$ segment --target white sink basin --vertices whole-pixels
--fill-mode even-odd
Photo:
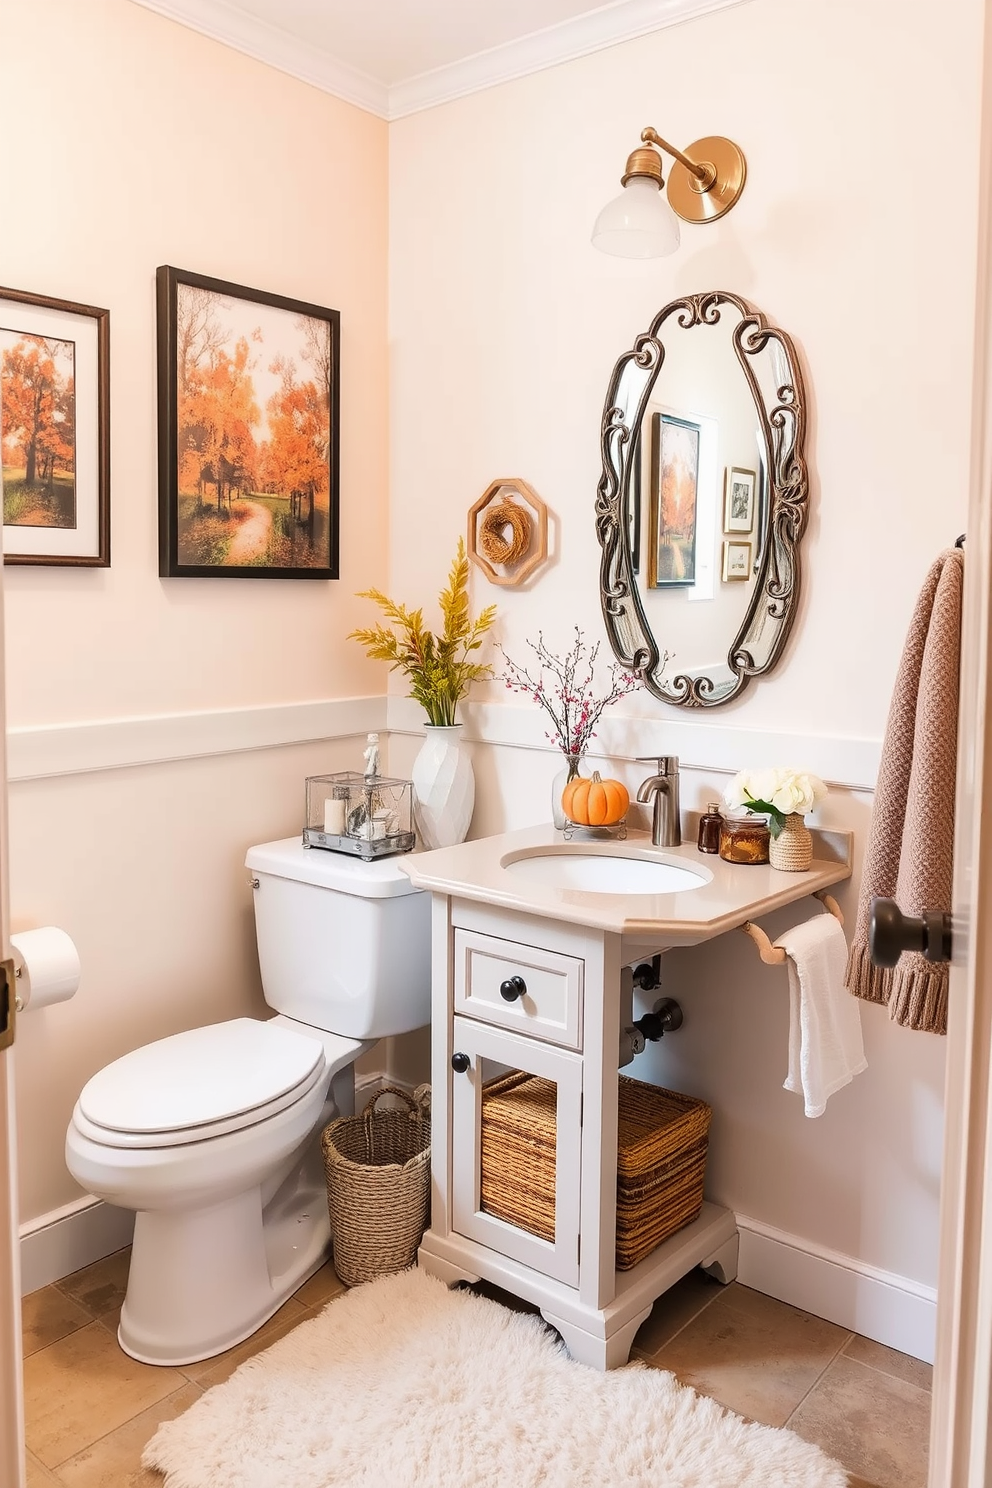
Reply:
[[[513,876],[546,886],[597,893],[657,895],[698,889],[709,881],[709,877],[678,865],[619,853],[597,854],[570,851],[566,852],[513,855],[502,860],[501,866]]]

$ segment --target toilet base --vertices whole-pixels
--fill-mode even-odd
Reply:
[[[261,1187],[197,1209],[137,1212],[127,1290],[117,1337],[123,1350],[140,1362],[156,1365],[184,1365],[220,1354],[253,1334],[328,1257],[330,1237],[325,1184],[312,1149],[263,1208]]]
[[[142,1364],[190,1364],[222,1354],[258,1330],[326,1260],[330,1249],[330,1223],[327,1217],[327,1190],[317,1132],[340,1108],[354,1109],[354,1075],[351,1066],[336,1076],[320,1122],[274,1193],[257,1185],[216,1203],[172,1210],[139,1210],[135,1216],[128,1284],[116,1336],[124,1352]]]

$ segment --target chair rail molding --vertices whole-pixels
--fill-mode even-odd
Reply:
[[[284,746],[325,739],[355,736],[386,729],[386,698],[374,697],[274,704],[269,706],[11,728],[7,736],[9,782],[17,782]]]

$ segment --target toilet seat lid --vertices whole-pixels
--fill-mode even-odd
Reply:
[[[275,1024],[243,1018],[190,1030],[153,1042],[119,1058],[92,1077],[81,1091],[77,1108],[88,1121],[110,1132],[148,1135],[195,1131],[221,1123],[244,1124],[277,1101],[282,1107],[295,1090],[309,1084],[325,1057],[321,1042]]]

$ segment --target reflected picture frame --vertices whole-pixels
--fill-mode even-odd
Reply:
[[[159,481],[159,576],[329,580],[339,578],[340,311],[165,265],[157,269]]]
[[[726,583],[735,582],[745,582],[751,577],[752,551],[752,543],[745,541],[724,541],[723,546],[722,581]]]
[[[699,455],[701,427],[698,422],[665,412],[654,412],[651,419],[651,467],[649,511],[648,586],[654,588],[692,587],[696,581],[696,529]]]
[[[5,565],[110,567],[109,310],[10,288],[0,288],[0,447],[2,451],[3,551]]]
[[[724,510],[723,531],[729,534],[737,533],[750,534],[754,525],[757,483],[756,471],[738,467],[729,466],[725,469],[724,492]]]

